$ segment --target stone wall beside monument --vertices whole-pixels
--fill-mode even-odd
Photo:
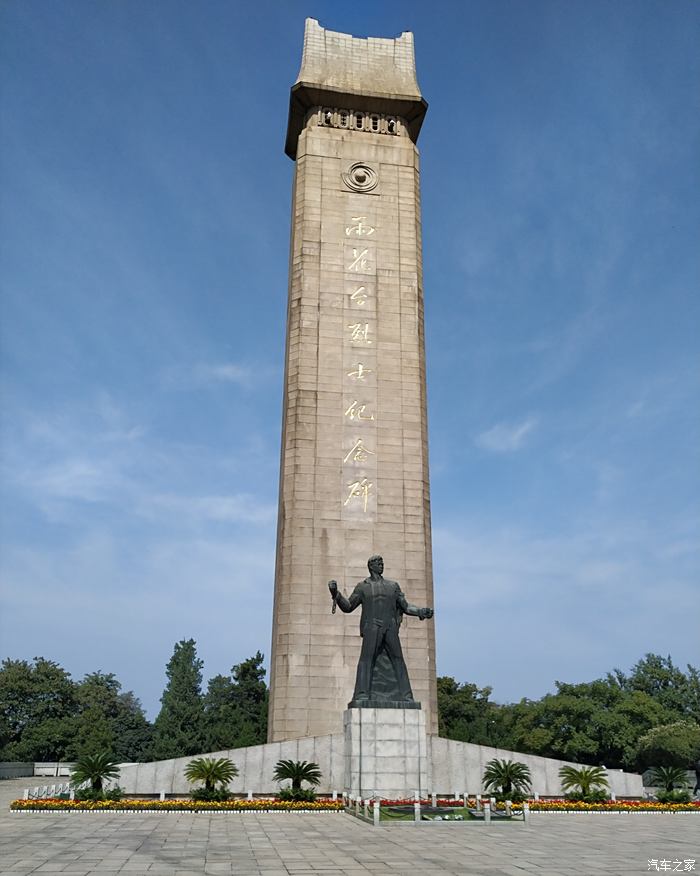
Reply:
[[[433,791],[441,795],[466,792],[474,794],[481,789],[481,780],[486,763],[495,757],[521,761],[529,766],[532,776],[532,791],[542,796],[560,796],[562,791],[558,775],[559,768],[568,762],[427,735],[429,773],[426,777],[426,785],[411,789],[427,794]],[[304,760],[319,763],[323,778],[317,790],[321,793],[348,790],[345,786],[345,741],[343,733],[213,752],[208,756],[229,757],[241,771],[228,788],[232,793],[243,794],[250,790],[261,795],[278,790],[272,779],[275,764],[280,759]],[[191,787],[184,777],[184,770],[191,757],[140,764],[125,764],[120,767],[119,783],[126,793],[153,794],[162,791],[168,794],[187,794]],[[619,797],[643,797],[643,785],[641,775],[611,769],[608,773],[611,793]],[[361,790],[365,796],[371,796],[376,789],[364,786]]]

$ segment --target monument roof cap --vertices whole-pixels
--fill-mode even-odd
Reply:
[[[360,38],[347,34],[326,30],[314,18],[306,18],[301,71],[291,89],[288,127],[285,151],[292,159],[296,157],[297,140],[303,128],[306,111],[315,106],[331,105],[361,110],[389,113],[402,116],[406,122],[412,140],[416,142],[427,108],[427,102],[423,99],[416,78],[413,37],[412,32],[405,32],[396,38]]]

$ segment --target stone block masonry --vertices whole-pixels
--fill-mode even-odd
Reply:
[[[415,143],[426,107],[416,82],[411,33],[395,39],[360,39],[327,31],[311,18],[306,24],[302,69],[292,90],[287,151],[295,160],[279,510],[270,684],[269,742],[342,732],[342,714],[352,695],[360,646],[359,617],[332,617],[326,582],[334,577],[346,594],[367,574],[366,559],[377,552],[384,556],[387,576],[399,582],[410,603],[433,606],[425,371],[418,152]],[[401,628],[402,644],[415,699],[422,703],[429,734],[438,732],[434,626],[408,617]]]
[[[424,797],[432,789],[424,713],[420,710],[366,708],[368,709],[348,709],[344,715],[345,759],[345,790],[351,795],[366,798],[378,795],[385,799],[401,799],[413,796],[416,791]]]

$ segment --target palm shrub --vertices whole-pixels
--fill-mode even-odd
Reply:
[[[531,786],[531,776],[529,768],[526,764],[509,760],[494,758],[486,764],[482,782],[485,790],[495,791],[498,800],[510,800],[514,802],[521,802],[529,791]]]
[[[88,794],[82,792],[83,797],[89,796],[93,799],[104,799],[104,781],[118,777],[120,771],[118,765],[109,753],[102,752],[95,754],[85,754],[77,760],[71,774],[71,782],[74,787],[88,782],[90,786]]]
[[[186,779],[191,783],[199,781],[204,782],[204,786],[195,788],[191,795],[194,800],[210,800],[219,801],[228,799],[230,795],[227,790],[228,785],[233,778],[238,775],[238,768],[229,758],[216,758],[200,757],[194,759],[187,764],[184,773]]]
[[[302,800],[312,802],[316,799],[313,789],[302,789],[302,781],[314,786],[320,784],[322,774],[317,763],[303,761],[281,760],[277,762],[273,776],[273,780],[279,782],[287,780],[291,780],[291,789],[281,789],[280,795],[281,799]]]
[[[605,790],[610,786],[605,769],[601,767],[594,767],[584,766],[578,767],[565,765],[560,768],[559,775],[562,787],[570,799],[579,799],[585,802],[599,802],[609,798]]]
[[[672,791],[675,787],[687,788],[687,773],[683,768],[677,767],[657,767],[652,770],[651,777],[651,781],[656,787],[661,788],[665,791]]]
[[[687,773],[682,767],[656,767],[651,774],[651,781],[658,789],[656,796],[658,801],[664,803],[685,803],[690,801],[690,794],[687,788]]]
[[[119,765],[105,750],[97,754],[85,754],[76,761],[71,773],[71,781],[73,785],[82,785],[89,781],[91,791],[103,791],[106,779],[115,779],[119,774]]]

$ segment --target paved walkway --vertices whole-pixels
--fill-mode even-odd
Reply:
[[[693,815],[532,815],[531,826],[497,823],[488,827],[479,823],[402,825],[374,828],[344,814],[296,815],[278,814],[172,815],[95,815],[9,814],[8,804],[27,784],[26,780],[0,781],[0,876],[56,872],[69,876],[112,876],[116,873],[138,876],[214,876],[233,873],[242,876],[379,876],[446,876],[468,874],[476,876],[504,876],[580,874],[587,876],[649,873],[649,859],[673,862],[695,859],[694,872],[700,873],[700,818]]]

